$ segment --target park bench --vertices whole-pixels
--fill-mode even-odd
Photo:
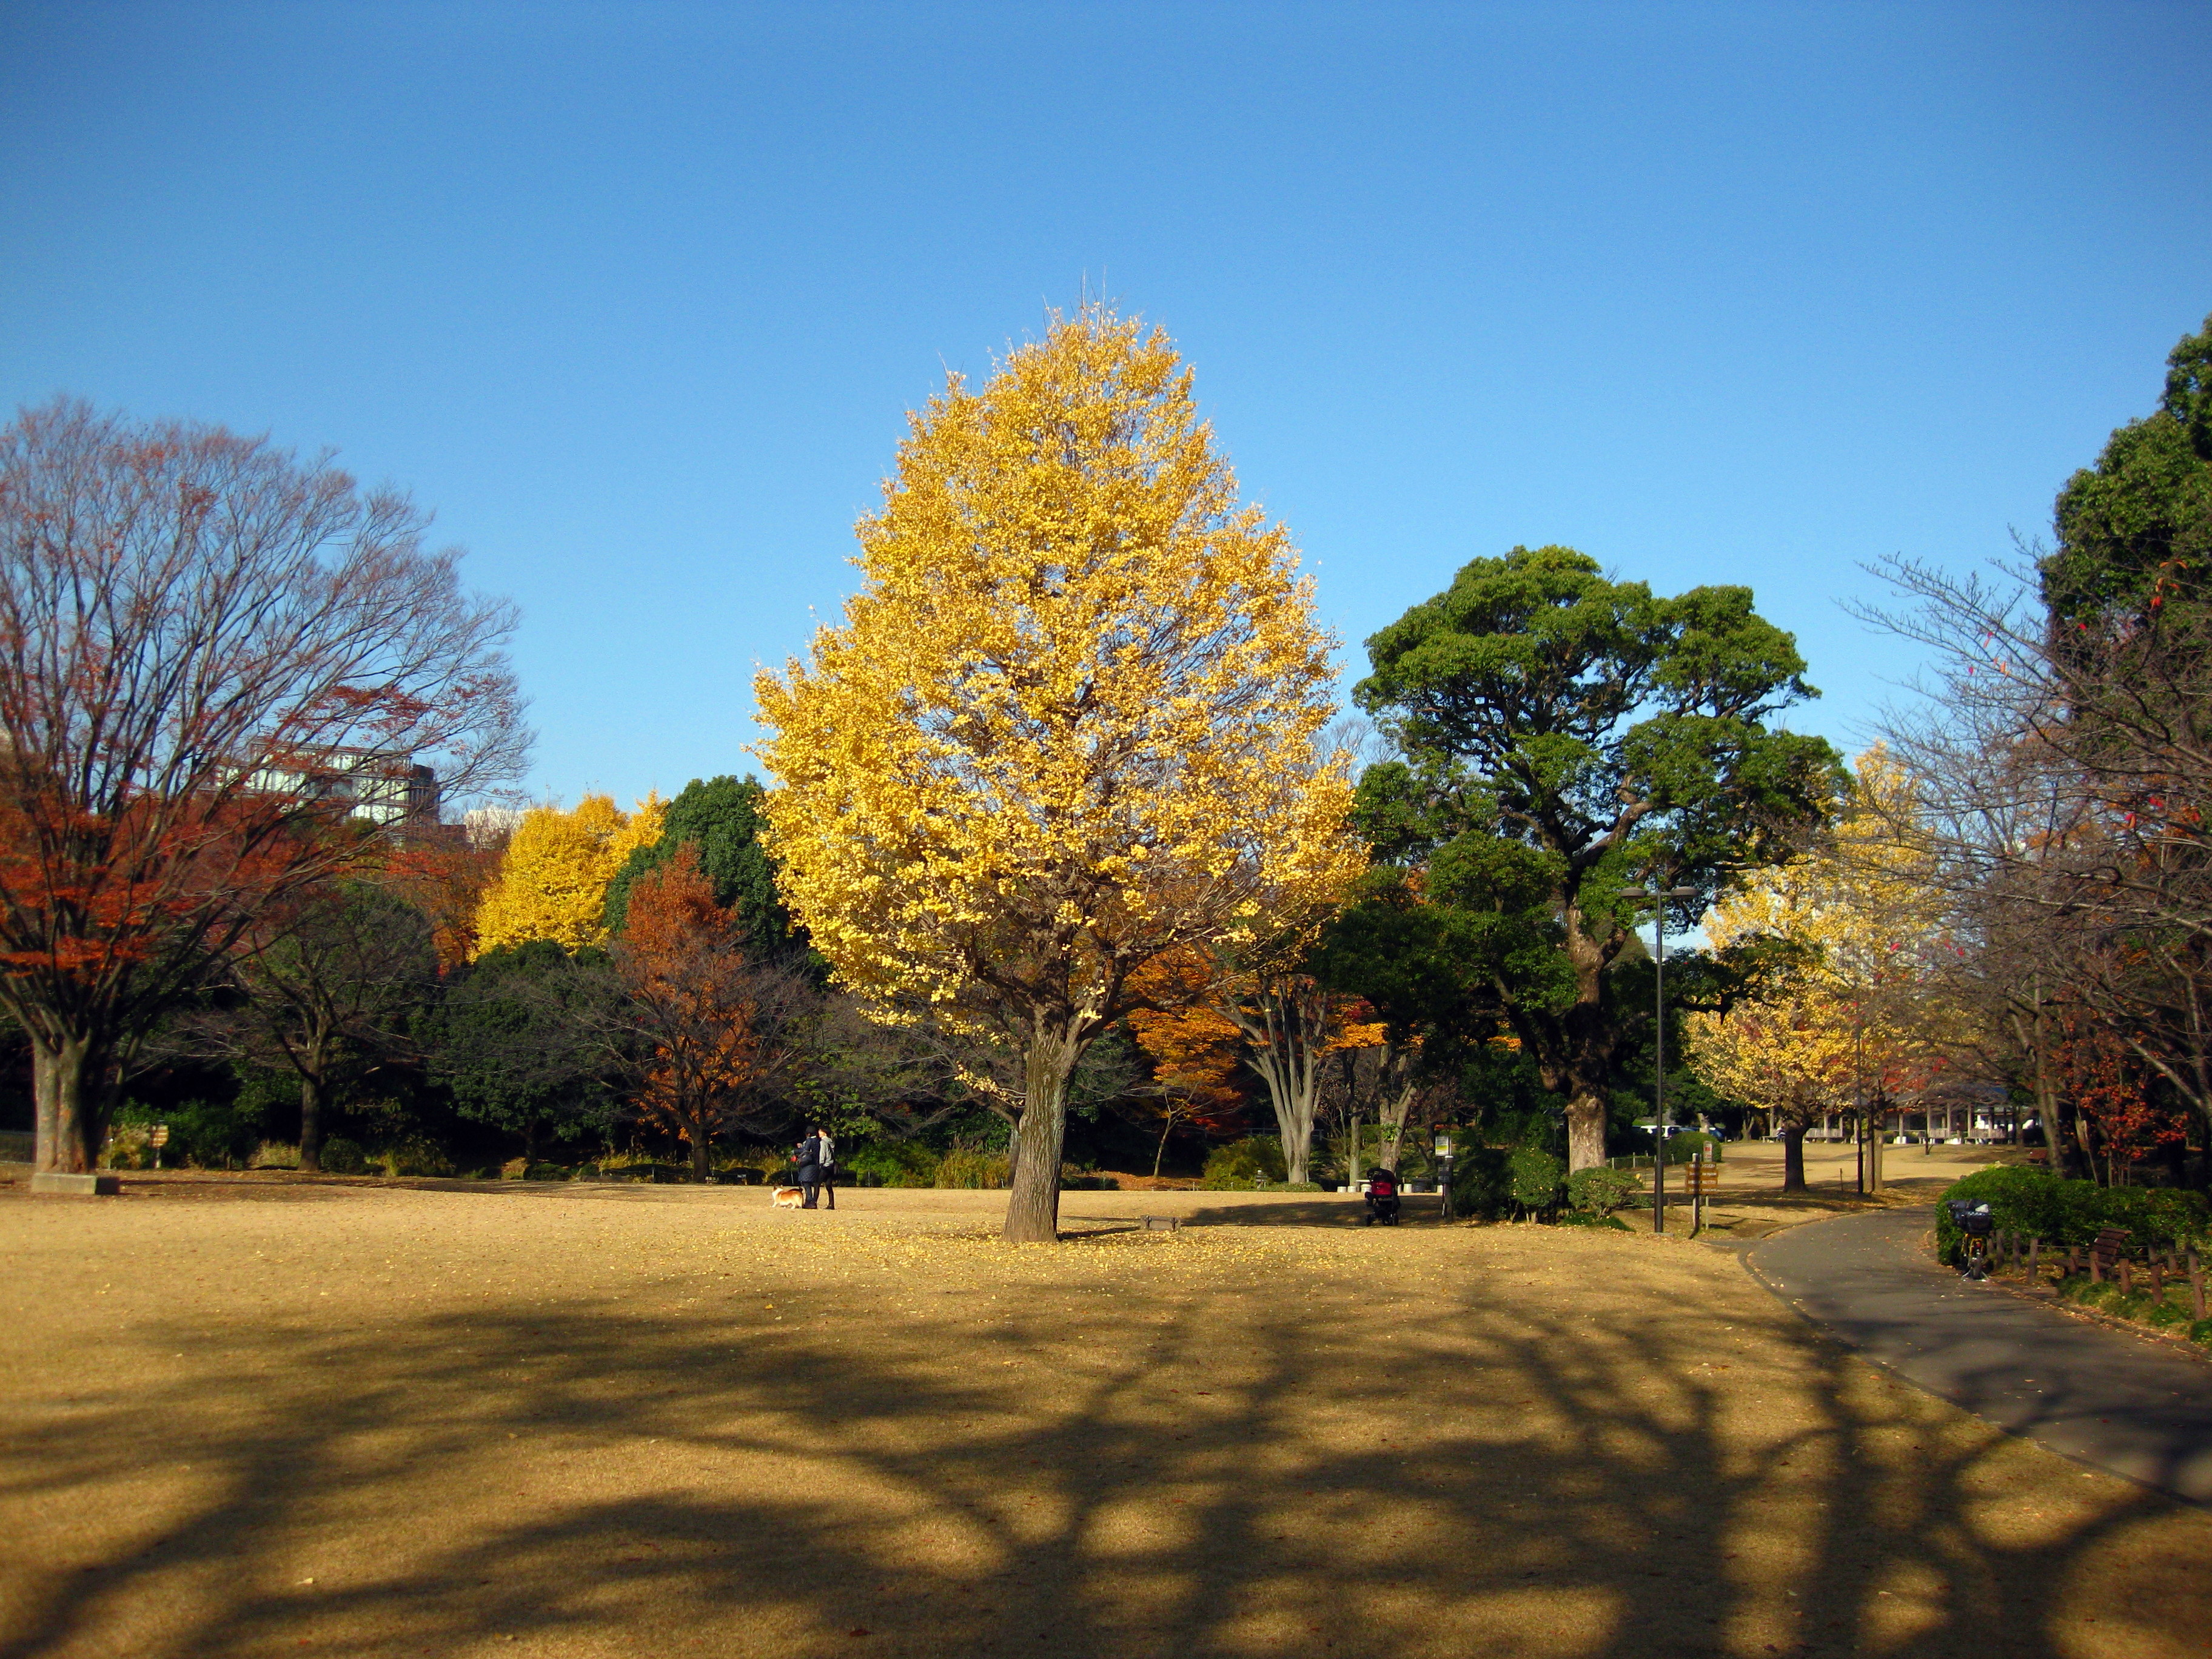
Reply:
[[[2127,1249],[2130,1234],[2125,1229],[2106,1228],[2100,1231],[2089,1250],[2092,1282],[2102,1282],[2106,1273],[2118,1267],[2124,1270],[2128,1261]]]

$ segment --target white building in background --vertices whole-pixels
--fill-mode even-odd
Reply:
[[[415,763],[411,755],[393,755],[363,750],[332,749],[319,756],[313,764],[296,768],[266,768],[254,776],[256,787],[345,805],[348,817],[360,817],[386,827],[428,827],[438,824],[441,804],[441,787],[434,769]]]
[[[523,810],[518,807],[490,805],[470,809],[461,817],[464,832],[471,847],[481,850],[502,846],[520,825],[524,816]]]

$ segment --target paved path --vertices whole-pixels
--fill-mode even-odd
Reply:
[[[2212,1503],[2212,1365],[2139,1338],[2038,1305],[2004,1291],[1965,1281],[1924,1255],[1921,1242],[1933,1223],[1929,1207],[1917,1206],[1846,1217],[1796,1228],[1756,1243],[1745,1253],[1753,1273],[1795,1308],[1867,1357],[1984,1419],[2067,1455],[2199,1503]]]

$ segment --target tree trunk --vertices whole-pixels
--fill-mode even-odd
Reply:
[[[321,1120],[324,1090],[319,1066],[312,1055],[307,1066],[302,1067],[301,1076],[301,1121],[299,1167],[302,1171],[319,1172],[323,1138]]]
[[[1273,1099],[1286,1168],[1286,1181],[1296,1184],[1308,1181],[1318,1077],[1310,1073],[1302,1079],[1295,1079]]]
[[[1606,1162],[1607,1103],[1604,1096],[1594,1090],[1586,1088],[1577,1091],[1568,1102],[1565,1110],[1568,1146],[1569,1174],[1589,1168],[1602,1167]]]
[[[105,1132],[106,1059],[88,1039],[71,1037],[52,1048],[35,1036],[32,1041],[35,1121],[34,1169],[40,1172],[87,1173],[95,1169]]]
[[[2088,1115],[2077,1105],[2074,1114],[2074,1127],[2076,1143],[2089,1178],[2101,1185],[2109,1185],[2109,1180],[2100,1174],[2093,1124]]]
[[[2080,1152],[2075,1139],[2071,1110],[2054,1097],[2045,1118],[2046,1141],[2054,1173],[2069,1179],[2089,1178],[2081,1165]]]
[[[1801,1193],[1807,1190],[1803,1145],[1807,1126],[1798,1124],[1784,1128],[1781,1134],[1784,1152],[1784,1193]]]
[[[709,1176],[710,1137],[704,1126],[694,1126],[690,1139],[690,1163],[693,1177],[696,1182],[704,1182]]]
[[[1311,1139],[1321,1080],[1328,1008],[1327,997],[1308,981],[1288,981],[1261,988],[1252,1009],[1236,998],[1216,1008],[1243,1033],[1249,1046],[1245,1062],[1264,1079],[1277,1121],[1289,1182],[1302,1183],[1308,1181]]]
[[[1393,1096],[1385,1096],[1379,1108],[1378,1117],[1382,1142],[1378,1162],[1395,1175],[1398,1172],[1402,1153],[1402,1145],[1411,1105],[1417,1092],[1416,1085],[1408,1081]]]
[[[1012,1161],[1012,1182],[1003,1237],[1010,1243],[1056,1242],[1060,1171],[1065,1136],[1066,1088],[1080,1050],[1080,1043],[1065,1030],[1050,1031],[1033,1027],[1024,1060],[1025,1084],[1024,1105],[1010,1150]]]

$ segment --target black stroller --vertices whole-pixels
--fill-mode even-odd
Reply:
[[[1378,1167],[1368,1170],[1365,1198],[1368,1212],[1362,1224],[1396,1225],[1400,1220],[1401,1204],[1398,1179],[1392,1171]]]

